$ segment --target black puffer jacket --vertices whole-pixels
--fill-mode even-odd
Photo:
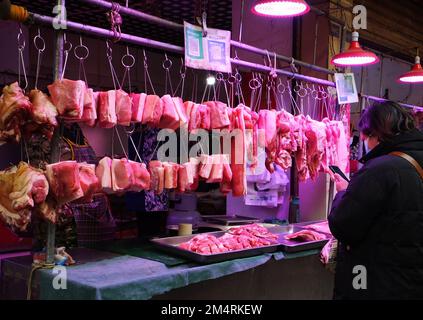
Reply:
[[[337,194],[329,219],[330,230],[341,244],[338,251],[335,281],[335,299],[423,299],[423,183],[416,169],[407,161],[399,157],[388,154],[394,151],[401,151],[413,157],[423,168],[423,134],[417,129],[397,136],[391,143],[381,143],[362,159],[365,165],[352,179],[347,191]],[[360,265],[367,269],[367,290],[357,290],[353,289],[353,279],[358,275],[353,273],[353,268]]]

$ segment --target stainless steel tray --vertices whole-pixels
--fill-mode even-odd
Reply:
[[[287,235],[303,230],[303,228],[299,226],[293,225],[280,226],[274,225],[264,225],[269,231],[278,235],[278,243],[270,246],[266,246],[255,248],[239,250],[222,253],[206,255],[197,253],[182,249],[178,247],[181,243],[186,242],[190,240],[197,235],[182,236],[152,239],[151,241],[158,249],[177,255],[181,256],[193,261],[203,264],[215,263],[240,258],[244,258],[274,252],[281,250],[288,253],[309,250],[323,247],[328,240],[315,241],[311,242],[297,242],[283,238]],[[223,231],[206,233],[217,237],[222,236],[227,232]]]
[[[278,251],[280,245],[279,243],[274,245],[248,249],[238,250],[222,253],[206,255],[200,254],[179,248],[179,244],[190,240],[197,235],[190,235],[188,236],[182,236],[162,238],[152,239],[151,241],[158,249],[184,257],[199,263],[206,264],[220,262],[240,258],[244,258]],[[277,226],[273,227],[268,227],[269,231],[277,234],[289,232],[291,226]],[[222,236],[227,232],[223,231],[213,232],[206,233],[217,237]]]

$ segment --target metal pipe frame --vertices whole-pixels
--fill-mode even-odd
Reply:
[[[184,54],[184,49],[183,47],[149,39],[122,33],[121,36],[121,41],[130,43],[173,52],[180,54]],[[99,36],[112,39],[115,35],[112,31],[96,27],[74,22],[67,20],[67,29],[72,31],[86,33],[95,36]],[[335,83],[327,80],[303,75],[280,69],[276,69],[276,72],[280,75],[282,75],[296,79],[321,85],[335,87]],[[263,65],[232,58],[231,63],[236,66],[250,68],[258,71],[267,72],[272,71],[272,68]],[[33,13],[31,13],[34,22],[46,25],[52,25],[54,18]]]
[[[362,94],[359,96],[365,99],[368,99],[377,102],[386,102],[391,101],[383,98],[368,95],[364,95]],[[417,109],[415,110],[423,111],[423,106],[418,106],[407,104],[401,103],[397,103],[400,105],[404,107],[408,108]]]
[[[179,30],[183,30],[183,25],[161,18],[136,10],[122,6],[119,9],[119,13],[121,13],[135,18],[167,27]],[[293,63],[298,66],[309,68],[309,69],[327,74],[332,74],[336,73],[332,70],[298,60],[280,54],[276,54],[277,59],[291,63]],[[233,40],[231,40],[231,46],[246,51],[264,56],[270,54],[274,55],[274,53],[269,53],[269,51],[264,49],[259,48],[249,45]],[[81,0],[84,2],[91,5],[104,8],[109,10],[112,9],[112,3],[108,1],[100,0]]]

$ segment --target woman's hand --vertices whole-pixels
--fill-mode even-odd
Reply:
[[[337,192],[344,191],[348,188],[349,183],[345,180],[338,174],[335,174],[334,176],[334,180],[336,187]]]

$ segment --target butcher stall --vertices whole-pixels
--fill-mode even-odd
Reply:
[[[298,43],[290,33],[282,43],[271,41],[273,23],[263,22],[263,31],[250,29],[263,18],[247,9],[251,1],[157,1],[163,5],[151,9],[142,1],[111,2],[102,0],[0,1],[0,26],[2,93],[0,100],[0,296],[4,299],[308,299],[331,299],[333,291],[333,264],[328,258],[334,242],[327,221],[334,192],[331,167],[335,166],[348,175],[360,148],[352,149],[351,103],[342,103],[334,80],[335,68],[327,69],[327,58],[316,54],[318,34],[307,42],[314,45],[314,64],[291,58],[301,55]],[[295,19],[276,23],[277,27],[293,31],[296,27]],[[378,97],[362,96],[360,108]],[[311,14],[318,17],[326,14],[315,6]]]

